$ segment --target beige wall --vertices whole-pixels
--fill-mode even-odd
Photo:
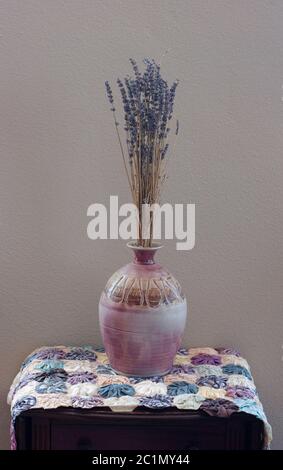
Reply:
[[[274,429],[274,448],[283,448],[282,391],[282,315],[283,293],[282,285],[283,119],[283,2],[279,0],[138,0],[2,0],[0,4],[1,38],[1,86],[0,253],[1,364],[0,385],[1,409],[1,449],[8,446],[8,408],[5,404],[8,387],[23,358],[36,347],[45,344],[64,344],[100,343],[97,314],[99,295],[108,276],[130,258],[123,241],[91,241],[86,237],[87,207],[94,202],[107,202],[110,194],[118,194],[122,201],[127,201],[128,190],[104,92],[104,82],[128,71],[128,57],[142,58],[148,56],[159,58],[168,47],[172,51],[163,59],[164,71],[169,79],[180,78],[176,110],[181,124],[179,140],[171,163],[170,178],[163,200],[178,202],[195,202],[197,206],[196,248],[190,252],[176,252],[174,243],[169,242],[159,257],[180,279],[189,297],[190,313],[184,343],[191,346],[226,345],[237,347],[250,362],[261,398]]]

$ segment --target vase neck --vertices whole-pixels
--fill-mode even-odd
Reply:
[[[134,254],[134,263],[144,265],[151,265],[155,264],[155,259],[154,259],[156,252],[163,246],[159,245],[155,245],[151,247],[143,247],[135,245],[131,243],[127,244],[127,246],[132,249],[132,250]]]

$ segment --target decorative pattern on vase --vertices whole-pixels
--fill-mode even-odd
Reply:
[[[164,272],[163,276],[159,277],[145,278],[139,278],[117,272],[108,281],[104,291],[107,298],[117,303],[123,303],[129,305],[147,306],[153,308],[158,307],[163,304],[169,305],[184,302],[184,295],[182,292],[179,282],[168,272]]]
[[[108,281],[100,299],[99,308],[100,327],[106,351],[112,368],[126,375],[151,376],[164,374],[171,369],[174,357],[179,346],[185,326],[187,306],[185,297],[178,281],[165,269],[161,265],[154,262],[154,256],[159,246],[148,248],[138,247],[132,244],[127,245],[133,249],[135,258],[133,262],[118,270]]]

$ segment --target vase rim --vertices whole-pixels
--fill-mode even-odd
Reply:
[[[133,241],[127,243],[127,247],[135,250],[144,251],[156,251],[164,247],[163,246],[163,245],[159,243],[155,242],[152,243],[152,246],[148,247],[144,247],[140,245],[137,245],[135,241]]]

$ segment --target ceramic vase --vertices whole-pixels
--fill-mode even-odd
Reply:
[[[147,377],[167,374],[172,367],[174,357],[180,345],[185,326],[187,313],[187,303],[179,283],[170,273],[154,260],[155,253],[161,246],[157,245],[147,248],[137,246],[133,243],[127,244],[134,251],[134,260],[113,274],[107,283],[99,301],[99,317],[100,327],[105,349],[111,366],[118,373],[129,376]]]

